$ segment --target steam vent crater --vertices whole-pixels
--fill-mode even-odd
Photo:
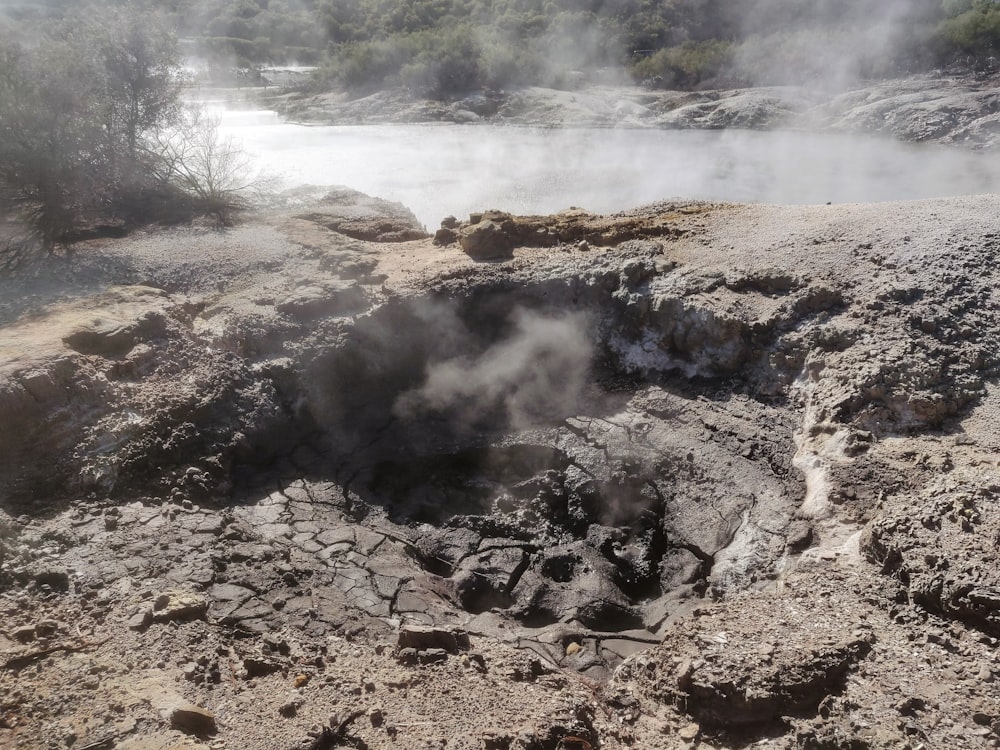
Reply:
[[[574,209],[543,217],[488,211],[446,223],[433,239],[404,207],[340,188],[298,192],[224,233],[190,226],[131,238],[90,240],[65,259],[65,280],[26,274],[2,283],[0,360],[0,479],[7,665],[0,673],[0,694],[10,696],[33,670],[56,669],[54,680],[96,679],[100,689],[76,697],[98,716],[107,702],[131,705],[151,732],[242,738],[245,747],[300,746],[336,730],[385,748],[404,735],[489,736],[487,747],[569,748],[682,746],[682,732],[726,748],[773,740],[775,747],[888,747],[913,734],[907,721],[881,721],[967,705],[970,733],[992,709],[1000,584],[990,556],[997,529],[996,399],[998,199],[992,196],[837,206],[769,206],[674,201],[604,216]],[[836,744],[845,727],[864,724],[885,733],[867,745]],[[416,692],[443,712],[429,725],[409,712]],[[80,659],[39,663],[38,648],[75,654]],[[499,706],[483,731],[467,723],[486,706]],[[265,707],[267,723],[243,715],[248,702]]]

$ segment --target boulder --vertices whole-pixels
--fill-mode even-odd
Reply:
[[[514,245],[512,238],[507,234],[499,224],[489,220],[474,224],[459,236],[459,242],[464,252],[475,260],[490,260],[511,258]]]

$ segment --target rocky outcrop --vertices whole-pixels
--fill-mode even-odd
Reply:
[[[490,122],[541,126],[694,129],[746,128],[751,129],[806,129],[884,135],[908,141],[947,143],[977,149],[995,147],[1000,125],[995,75],[936,73],[898,79],[854,82],[833,90],[799,86],[782,86],[702,91],[662,91],[631,87],[595,86],[570,91],[535,87],[479,97],[489,106],[468,103],[414,100],[406,91],[385,91],[354,100],[342,94],[323,94],[311,97],[295,94],[268,102],[293,119],[336,123],[421,122]]]
[[[410,210],[400,204],[362,195],[347,189],[328,191],[320,202],[313,201],[312,210],[295,216],[295,218],[315,223],[353,239],[382,243],[401,242],[424,239],[429,236]]]
[[[110,493],[119,485],[136,486],[150,478],[151,466],[176,466],[178,492],[225,493],[229,484],[228,471],[248,432],[280,430],[284,418],[272,387],[255,381],[246,362],[237,361],[223,351],[206,351],[191,333],[193,306],[187,299],[147,287],[119,287],[79,302],[66,304],[30,321],[14,337],[26,343],[4,362],[0,404],[5,425],[0,462],[0,486],[8,504],[57,501],[69,491]],[[203,468],[185,472],[193,456],[198,456]],[[156,469],[154,483],[164,480],[160,469]]]
[[[869,87],[843,93],[817,109],[816,113],[834,129],[855,132],[879,133],[910,141],[946,143],[978,148],[995,146],[1000,118],[1000,99],[993,80],[983,80],[922,76],[907,80],[876,83]]]
[[[460,222],[452,217],[446,218],[435,237],[435,243],[442,245],[449,245],[456,242],[474,260],[511,259],[515,248],[573,245],[580,250],[587,251],[592,247],[612,247],[630,240],[662,237],[676,239],[685,233],[680,220],[711,209],[709,204],[676,204],[662,214],[606,217],[594,215],[580,209],[570,209],[551,216],[515,216],[505,212],[494,211],[472,214],[467,222]]]

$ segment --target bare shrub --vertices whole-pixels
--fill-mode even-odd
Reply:
[[[193,201],[196,209],[214,217],[219,226],[231,226],[237,213],[249,208],[256,199],[271,186],[272,181],[262,176],[254,166],[251,157],[230,137],[220,133],[217,120],[207,116],[202,111],[194,110],[187,114],[181,126],[171,131],[158,133],[149,146],[156,175],[161,182],[176,188]]]

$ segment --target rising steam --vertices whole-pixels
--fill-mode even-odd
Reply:
[[[407,417],[436,413],[454,421],[458,427],[470,427],[484,419],[502,415],[511,426],[518,429],[536,425],[545,419],[573,413],[586,382],[593,351],[582,314],[548,316],[525,310],[517,310],[512,317],[514,325],[510,335],[476,356],[454,358],[428,365],[424,382],[420,387],[401,395],[395,406],[396,415]]]

